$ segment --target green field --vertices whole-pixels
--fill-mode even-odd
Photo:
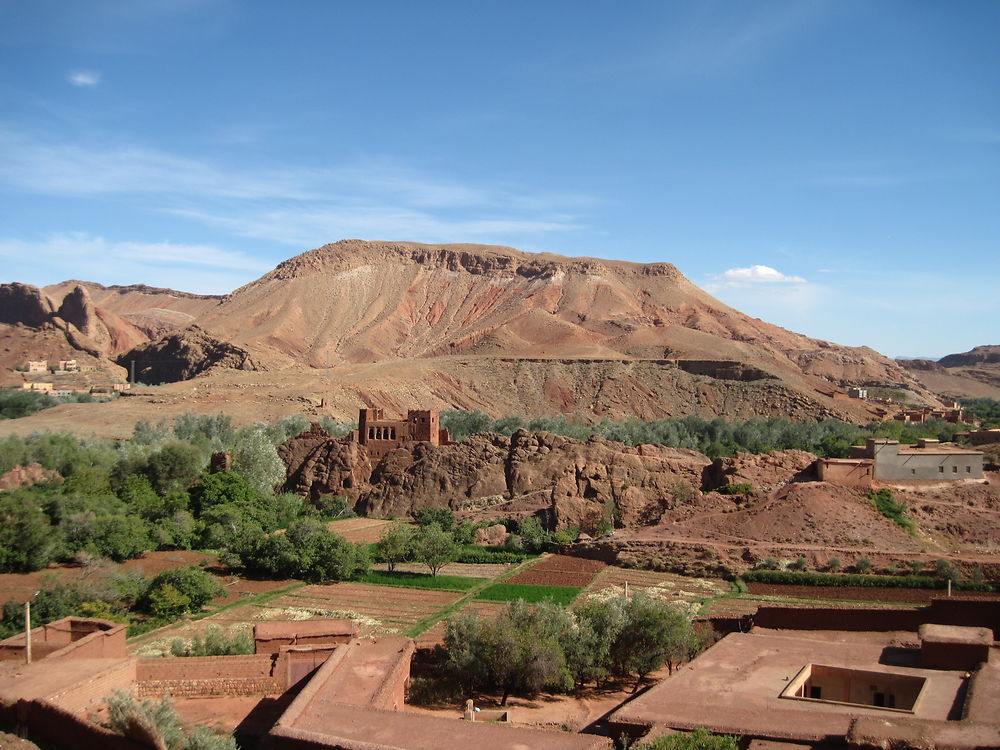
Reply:
[[[381,571],[371,571],[360,581],[369,584],[400,587],[454,591],[467,591],[487,581],[489,579],[444,575],[432,576],[428,574],[397,571],[393,572]]]
[[[580,587],[545,586],[513,584],[496,584],[486,588],[477,595],[476,599],[494,601],[512,601],[520,599],[530,603],[535,603],[546,600],[565,606],[571,603],[581,591]]]

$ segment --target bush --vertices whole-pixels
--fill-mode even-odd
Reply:
[[[739,738],[731,735],[720,735],[712,734],[702,728],[698,728],[691,732],[680,732],[659,737],[635,746],[635,750],[739,750]]]
[[[170,649],[171,654],[176,657],[243,655],[253,654],[255,650],[255,643],[252,635],[248,630],[232,628],[226,634],[218,625],[211,625],[204,634],[196,633],[190,642],[180,638],[176,638],[171,642]]]
[[[768,557],[758,563],[755,567],[756,570],[778,570],[782,567],[780,563],[776,558]]]
[[[897,501],[891,490],[887,489],[883,489],[876,491],[871,491],[867,496],[867,500],[880,513],[891,520],[910,535],[915,536],[917,531],[914,522],[906,516],[907,506],[905,502]]]
[[[45,568],[55,557],[59,547],[59,535],[52,527],[47,516],[29,494],[13,492],[0,494],[0,572],[28,572]]]
[[[832,573],[835,573],[839,571],[841,567],[841,562],[838,557],[831,557],[828,561],[826,566],[828,571]]]
[[[931,589],[943,589],[946,585],[946,580],[924,576],[895,576],[848,574],[760,570],[750,570],[741,575],[744,581],[774,584],[816,586]],[[957,587],[962,590],[989,592],[994,588],[987,583],[960,582]]]
[[[129,691],[117,690],[104,700],[107,711],[107,727],[118,734],[128,737],[139,735],[151,736],[156,744],[171,750],[238,750],[233,736],[219,734],[204,726],[195,726],[188,730],[184,729],[169,697],[165,696],[159,701],[148,699],[140,701]]]
[[[718,493],[726,495],[743,495],[754,491],[753,485],[748,483],[736,483],[732,484],[727,484],[723,485],[716,490]]]
[[[140,607],[157,617],[174,619],[185,611],[197,612],[214,597],[221,595],[223,591],[210,574],[195,565],[187,565],[162,572],[153,579],[148,590],[140,603]]]
[[[872,569],[872,563],[867,557],[861,556],[856,560],[855,567],[856,571],[860,574],[867,574]]]

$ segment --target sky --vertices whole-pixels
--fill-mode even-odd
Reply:
[[[142,283],[201,293],[227,293],[301,252],[344,238],[502,244],[530,251],[674,264],[694,283],[747,314],[811,336],[900,356],[939,356],[999,342],[1000,299],[1000,1],[854,0],[592,2],[588,1],[364,2],[226,0],[0,0],[0,280],[44,285],[72,278],[111,284]]]

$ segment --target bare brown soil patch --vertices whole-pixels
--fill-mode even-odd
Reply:
[[[327,525],[329,529],[346,540],[355,543],[373,543],[379,541],[386,527],[390,525],[392,521],[372,518],[356,517],[329,522]]]
[[[597,573],[605,567],[604,563],[599,561],[563,555],[550,555],[540,559],[508,580],[507,583],[516,584],[558,586],[586,587],[594,578]]]

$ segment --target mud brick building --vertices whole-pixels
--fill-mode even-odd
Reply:
[[[372,462],[376,462],[389,451],[407,443],[420,442],[428,442],[434,445],[444,445],[450,442],[448,430],[440,428],[440,416],[438,410],[409,410],[405,419],[396,420],[386,419],[382,408],[364,408],[359,411],[358,428],[355,441],[365,446],[368,455]]]

